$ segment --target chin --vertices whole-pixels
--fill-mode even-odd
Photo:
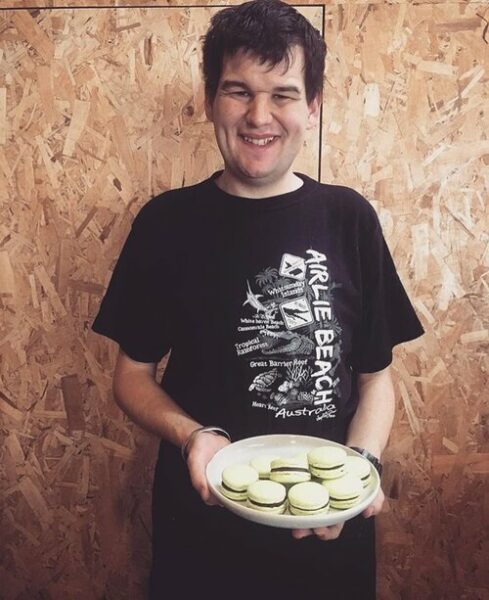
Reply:
[[[267,182],[272,181],[279,180],[284,175],[276,175],[271,171],[267,169],[253,168],[255,169],[241,169],[240,171],[245,178],[259,181],[264,180]]]
[[[254,187],[258,187],[265,186],[276,183],[278,180],[274,178],[270,178],[267,174],[256,174],[252,175],[248,175],[244,180],[250,185]]]

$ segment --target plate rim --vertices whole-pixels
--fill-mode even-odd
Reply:
[[[243,438],[220,449],[212,458],[206,467],[206,479],[212,492],[223,507],[241,518],[264,525],[281,528],[292,529],[314,528],[328,526],[344,522],[359,515],[374,499],[380,488],[380,477],[374,465],[370,464],[374,481],[369,484],[370,489],[367,495],[354,507],[344,510],[331,510],[324,514],[311,516],[300,516],[285,514],[268,513],[254,510],[243,503],[230,500],[221,493],[215,479],[210,476],[210,472],[215,469],[215,465],[229,452],[229,448],[238,449],[241,445],[245,448],[250,445],[262,443],[267,441],[283,442],[283,445],[292,445],[292,440],[307,446],[312,441],[311,448],[320,444],[337,446],[346,450],[349,455],[356,456],[362,456],[358,452],[345,445],[330,439],[300,434],[279,434],[267,434]]]

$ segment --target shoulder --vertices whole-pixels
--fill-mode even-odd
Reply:
[[[134,221],[134,225],[151,229],[155,227],[161,227],[166,223],[173,224],[189,213],[202,199],[205,193],[208,182],[207,180],[196,184],[177,189],[166,191],[154,197],[150,200],[141,208]]]
[[[378,222],[378,218],[375,210],[372,205],[364,196],[354,189],[347,186],[315,182],[313,189],[313,196],[315,204],[326,210],[336,218],[351,221],[352,224],[356,223],[362,226],[371,227],[377,226]]]
[[[198,221],[197,212],[193,207],[200,205],[206,204],[201,198],[206,195],[204,189],[206,181],[198,184],[178,189],[165,191],[149,200],[139,211],[133,221],[128,238],[128,246],[135,251],[157,259],[179,246],[183,235],[188,231],[193,221]]]

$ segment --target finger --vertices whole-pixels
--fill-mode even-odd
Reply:
[[[385,500],[385,496],[382,490],[380,488],[379,492],[373,501],[362,513],[365,518],[369,518],[373,516],[378,515],[382,510]]]
[[[220,500],[210,491],[209,490],[209,494],[206,504],[210,506],[224,506]]]
[[[212,493],[208,485],[206,474],[206,467],[208,463],[217,451],[230,442],[221,436],[207,435],[201,435],[196,438],[188,451],[187,464],[191,481],[194,488],[199,494],[204,503],[210,506],[219,505],[220,503]]]
[[[209,506],[215,506],[217,505],[222,506],[219,500],[215,497],[206,483],[203,483],[199,485],[194,485],[194,489],[196,489],[204,503]]]
[[[202,483],[198,485],[194,485],[194,487],[199,494],[202,500],[207,504],[212,504],[212,498],[208,487],[206,483]]]
[[[313,534],[313,531],[310,529],[294,529],[296,530],[292,530],[292,536],[296,539],[302,539],[309,536]]]
[[[202,470],[193,466],[190,469],[190,477],[192,484],[194,488],[198,493],[203,501],[207,504],[212,504],[213,502],[206,478],[202,476]]]
[[[374,504],[372,504],[362,513],[365,518],[369,518],[377,515],[382,511],[382,507],[380,507]]]
[[[316,537],[320,539],[322,541],[330,541],[334,540],[338,538],[340,534],[340,532],[335,530],[331,530],[326,533],[316,534]]]
[[[337,539],[341,533],[344,523],[340,523],[328,527],[316,528],[313,531],[316,536],[323,541],[327,541]]]

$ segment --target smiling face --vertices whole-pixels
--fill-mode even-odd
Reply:
[[[249,197],[266,197],[286,193],[298,188],[303,182],[292,173],[292,164],[302,146],[306,131],[317,123],[320,104],[319,97],[307,104],[304,79],[302,47],[294,46],[291,52],[290,64],[280,63],[271,69],[269,64],[260,64],[259,58],[239,50],[234,56],[225,58],[215,98],[206,100],[206,116],[213,122],[217,142],[225,163],[224,171],[218,181],[220,187],[231,194]]]

